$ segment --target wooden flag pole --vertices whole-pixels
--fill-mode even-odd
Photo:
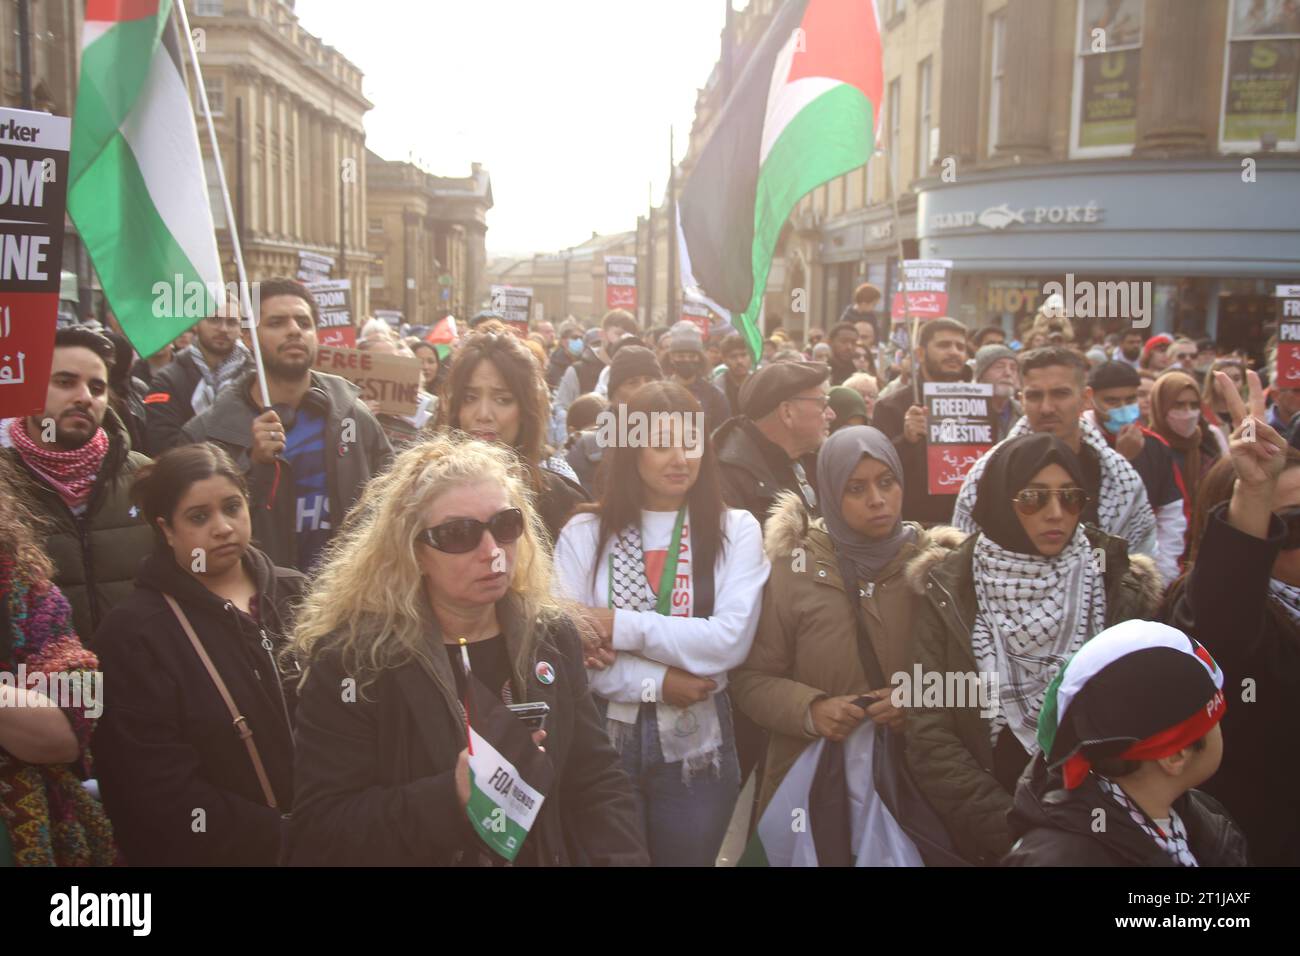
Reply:
[[[257,331],[257,317],[254,311],[249,290],[249,285],[229,191],[227,184],[207,93],[185,7],[184,0],[173,0],[173,7],[180,20],[180,28],[184,35],[193,68],[221,192],[228,231],[231,239],[238,277],[240,305],[241,312],[249,319],[252,348],[263,411],[269,409],[271,405]]]

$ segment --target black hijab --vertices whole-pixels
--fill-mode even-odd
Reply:
[[[1036,474],[1049,465],[1057,464],[1065,469],[1078,487],[1085,487],[1079,459],[1068,445],[1049,433],[1034,433],[1004,442],[995,449],[979,480],[972,517],[982,533],[1003,548],[1021,554],[1042,555],[1026,534],[1011,500],[1032,481]]]

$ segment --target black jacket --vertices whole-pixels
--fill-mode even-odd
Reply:
[[[1169,623],[1200,640],[1223,670],[1227,709],[1222,722],[1224,753],[1219,771],[1205,784],[1205,790],[1220,799],[1247,834],[1255,864],[1300,866],[1300,782],[1293,757],[1300,728],[1300,630],[1268,595],[1271,569],[1283,542],[1284,529],[1277,517],[1272,518],[1269,539],[1258,539],[1227,524],[1225,504],[1210,513],[1193,568],[1171,591]]]
[[[765,438],[750,419],[744,416],[735,416],[724,423],[712,436],[717,459],[724,500],[728,506],[748,510],[764,527],[775,498],[783,491],[791,491],[803,498],[801,489],[788,460],[780,450]],[[808,454],[800,459],[810,486],[816,489],[816,454]],[[819,508],[810,508],[805,500],[805,506],[813,518],[820,515]]]
[[[700,404],[705,417],[705,430],[710,434],[731,417],[731,407],[721,388],[700,375],[688,384],[683,385],[696,399]],[[676,384],[682,384],[679,380]]]
[[[86,645],[111,608],[130,593],[141,561],[153,551],[155,537],[129,495],[137,470],[149,461],[145,456],[131,450],[130,438],[119,416],[110,408],[101,424],[109,438],[109,446],[82,515],[74,515],[57,492],[27,466],[14,448],[3,449],[23,481],[19,490],[46,525],[39,530],[55,569],[53,580],[72,605],[76,632]]]
[[[549,358],[545,376],[548,387],[553,391],[557,389],[565,373],[574,360],[572,354],[562,343],[552,351]]]
[[[428,661],[432,674],[417,660],[384,671],[370,683],[358,677],[355,702],[345,702],[339,690],[348,674],[337,652],[326,651],[313,662],[302,685],[296,738],[295,807],[289,829],[286,862],[298,865],[454,865],[479,846],[456,796],[454,772],[459,752],[466,747],[464,720],[455,692],[454,676],[431,612],[422,618],[430,639]],[[526,856],[542,865],[648,865],[648,857],[630,783],[611,744],[588,689],[579,639],[573,625],[565,619],[542,632],[524,672],[512,680],[514,701],[547,701],[545,748],[555,766],[555,780],[523,849]],[[525,626],[503,601],[499,607],[511,660],[515,660]],[[554,681],[543,685],[534,669],[543,660],[553,665]]]
[[[952,523],[957,495],[933,495],[929,494],[927,444],[924,440],[908,443],[903,436],[904,419],[908,408],[915,404],[924,405],[924,399],[919,403],[915,402],[913,388],[909,385],[894,392],[877,402],[874,409],[872,424],[892,441],[898,453],[903,470],[904,495],[902,513],[904,519],[928,525]]]
[[[224,448],[248,478],[255,543],[280,567],[296,567],[299,559],[295,528],[296,506],[292,466],[282,458],[274,465],[257,464],[251,461],[252,423],[259,413],[249,396],[255,373],[250,373],[222,392],[208,410],[190,420],[183,428],[184,440],[194,443],[210,441]],[[312,371],[310,389],[301,401],[325,416],[324,444],[332,528],[338,529],[348,511],[358,499],[368,479],[386,469],[392,460],[392,447],[375,417],[359,398],[359,387],[335,375]],[[352,441],[344,441],[346,425]]]
[[[95,637],[104,677],[106,706],[92,743],[103,800],[128,863],[136,865],[272,865],[277,861],[282,825],[280,810],[267,807],[249,755],[209,674],[162,596],[165,592],[177,599],[249,726],[281,809],[288,810],[292,799],[292,721],[296,673],[280,674],[270,655],[279,653],[306,580],[299,572],[273,566],[265,555],[251,548],[244,561],[258,583],[258,622],[208,590],[176,564],[170,553],[156,552],[142,567],[134,592],[112,611]]]
[[[582,487],[566,477],[541,466],[538,470],[542,483],[542,490],[536,497],[536,508],[551,539],[549,547],[552,548],[561,530],[579,504],[590,502],[590,497]]]
[[[1162,849],[1103,790],[1091,774],[1073,791],[1065,789],[1059,772],[1048,772],[1042,754],[1036,757],[1018,783],[1012,810],[1008,813],[1008,823],[1014,844],[1001,865],[1020,867],[1057,866],[1119,866],[1164,867],[1179,865]],[[1172,806],[1187,830],[1188,848],[1200,866],[1247,866],[1246,839],[1219,802],[1195,788],[1182,795]],[[1095,810],[1101,808],[1105,815],[1105,828],[1099,832]]]
[[[147,452],[154,457],[175,446],[188,443],[182,434],[182,428],[195,416],[191,399],[202,378],[202,373],[192,355],[184,351],[156,373],[151,384],[149,395],[145,398],[146,408]]]

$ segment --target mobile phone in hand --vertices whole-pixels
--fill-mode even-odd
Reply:
[[[532,702],[531,703],[511,704],[507,705],[508,709],[527,726],[530,731],[544,729],[545,720],[550,710],[549,704],[545,702]]]

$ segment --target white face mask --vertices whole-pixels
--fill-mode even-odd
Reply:
[[[1190,437],[1196,433],[1199,424],[1200,410],[1171,410],[1166,415],[1167,425],[1177,434],[1185,438]]]

